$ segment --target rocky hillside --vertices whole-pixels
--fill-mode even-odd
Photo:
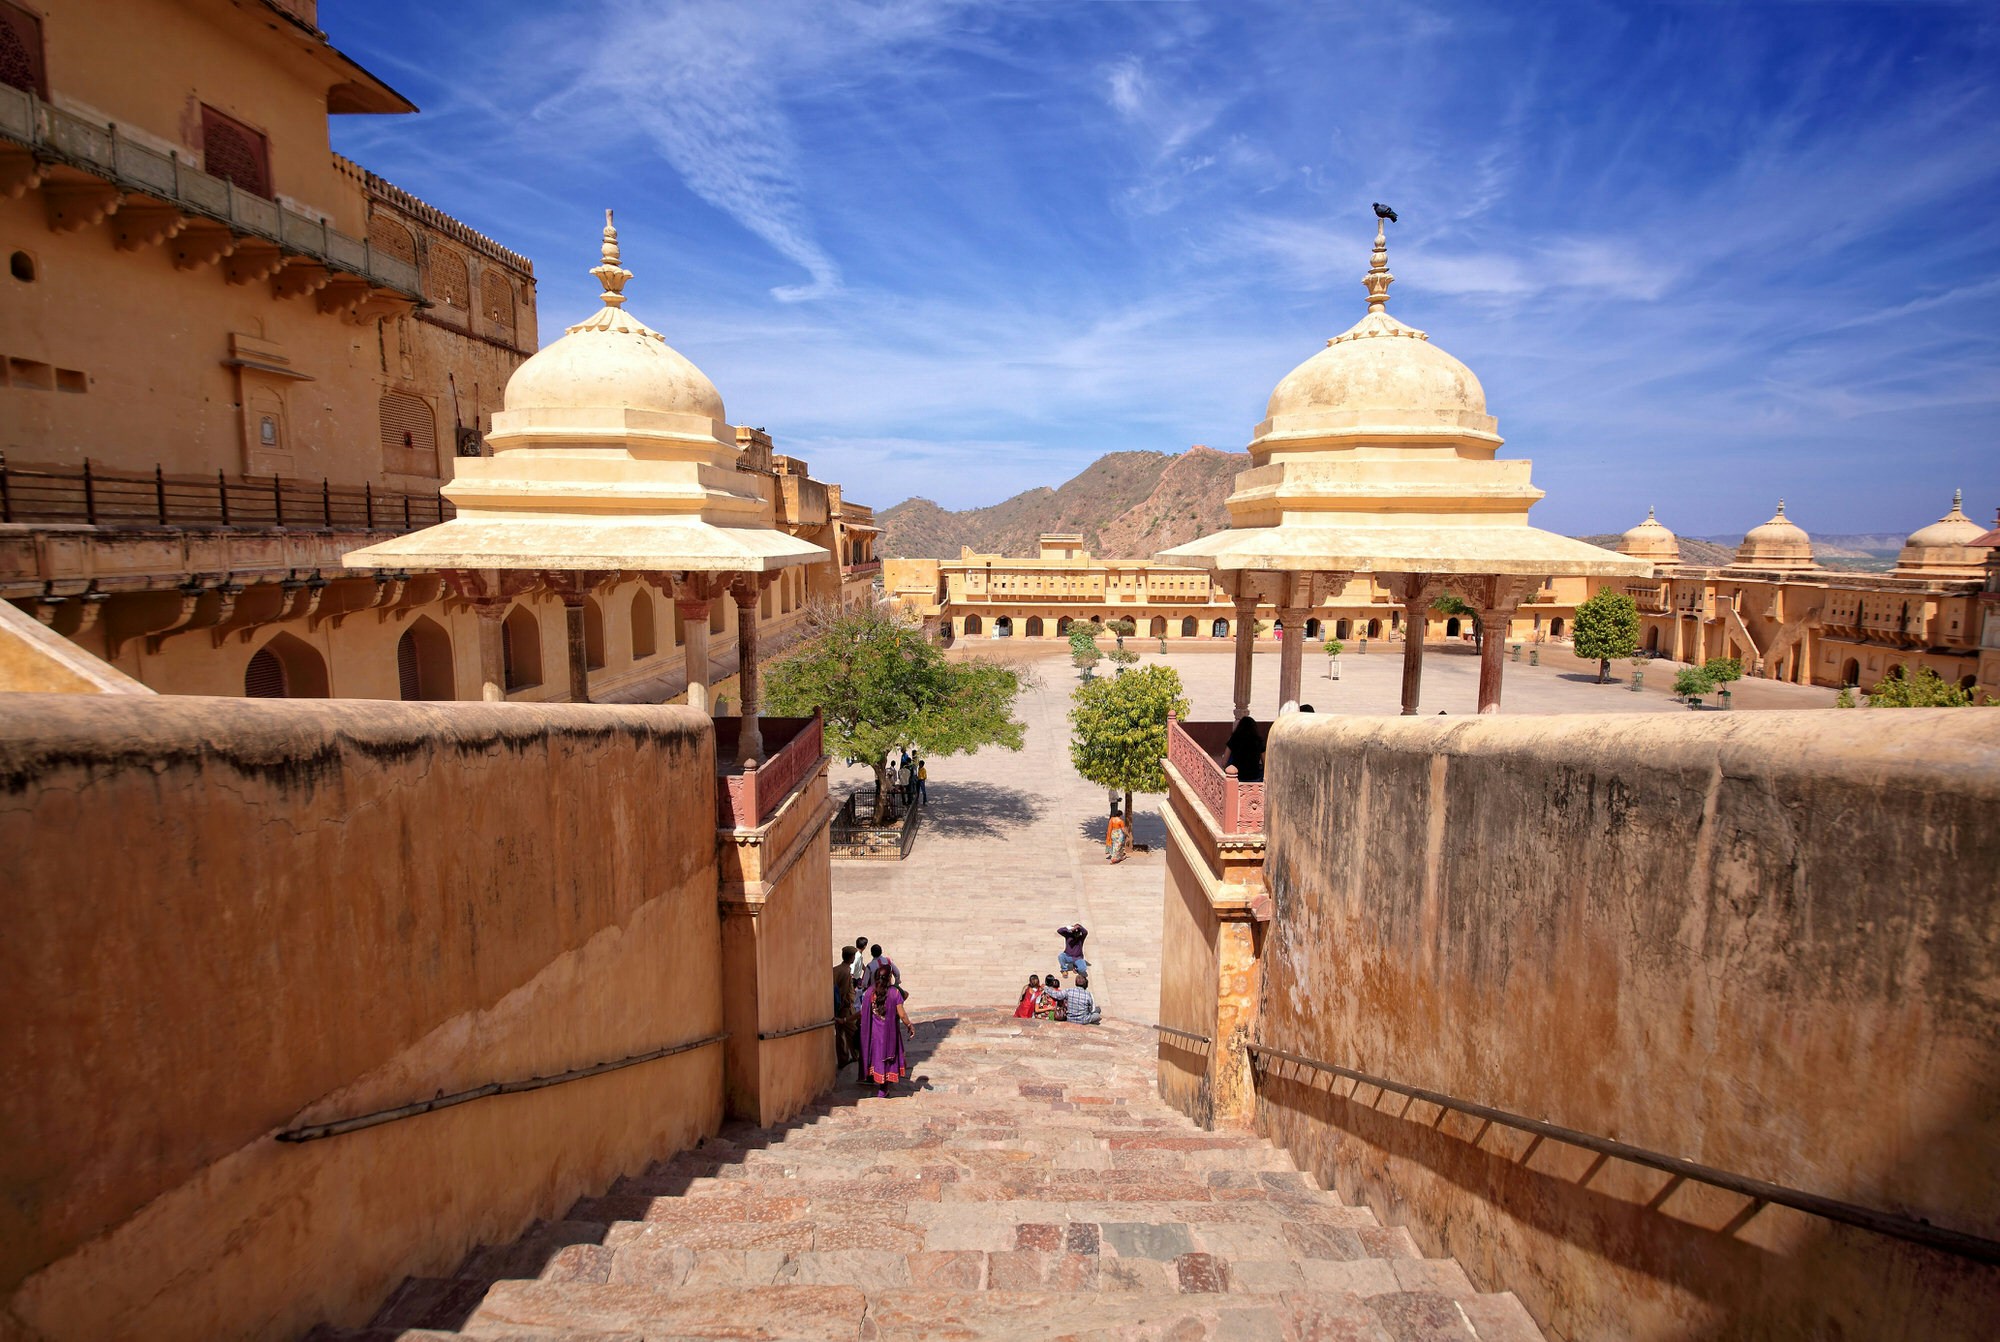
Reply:
[[[1112,557],[1141,557],[1227,526],[1225,503],[1237,472],[1248,467],[1248,455],[1196,446],[1183,453],[1123,452],[1106,455],[1057,488],[1039,487],[988,507],[952,512],[927,499],[913,498],[877,513],[884,532],[881,553],[895,557],[956,558],[964,545],[980,552],[1030,556],[1041,533],[1082,533],[1091,552]]]

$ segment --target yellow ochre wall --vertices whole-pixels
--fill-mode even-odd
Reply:
[[[9,858],[0,893],[0,1016],[10,1023],[1,1076],[0,1331],[56,1339],[294,1338],[319,1319],[359,1325],[402,1276],[444,1273],[475,1243],[508,1241],[528,1223],[715,1130],[721,1120],[723,1051],[716,1045],[549,1089],[497,1097],[306,1144],[277,1143],[273,1133],[504,1080],[560,1072],[700,1038],[720,1031],[712,735],[702,714],[675,708],[338,703],[28,694],[0,696],[0,845]]]
[[[2000,1235],[2000,921],[1993,912],[2000,837],[2000,716],[1972,709],[1868,713],[1452,719],[1280,718],[1267,753],[1268,876],[1277,919],[1266,942],[1260,1030],[1264,1044],[1728,1170],[1991,1238]],[[1260,1126],[1340,1194],[1410,1228],[1427,1254],[1457,1256],[1481,1290],[1513,1289],[1552,1338],[1906,1339],[1989,1336],[2000,1313],[2000,1273],[1958,1257],[1747,1198],[1349,1082],[1307,1084],[1267,1072],[1261,1082]]]

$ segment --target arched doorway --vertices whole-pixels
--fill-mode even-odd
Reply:
[[[1181,624],[1181,638],[1195,638],[1198,633],[1198,621],[1194,616],[1183,617]]]
[[[1336,640],[1345,641],[1350,635],[1350,620],[1343,618],[1335,621],[1335,632],[1334,636]]]
[[[1229,620],[1223,618],[1218,618],[1213,622],[1211,632],[1213,638],[1227,638],[1230,634]]]
[[[1644,645],[1644,650],[1649,656],[1657,654],[1660,637],[1660,632],[1657,626],[1648,628]]]
[[[653,598],[650,591],[643,587],[633,594],[630,613],[633,656],[635,660],[649,658],[655,655],[657,650],[655,631]]]
[[[1282,640],[1285,627],[1282,619],[1274,619],[1271,630],[1271,636],[1275,639]]]
[[[995,619],[994,623],[993,638],[1010,638],[1013,634],[1013,628],[1012,617],[1002,616]]]
[[[1304,625],[1304,637],[1309,640],[1321,639],[1323,627],[1321,621],[1315,618],[1309,618]]]
[[[451,642],[445,630],[429,617],[419,616],[402,635],[397,644],[397,659],[400,696],[403,701],[446,701],[454,698]]]
[[[1564,621],[1562,617],[1553,617],[1550,626],[1550,633],[1552,638],[1561,638],[1563,635],[1564,625]]]
[[[502,647],[505,685],[510,692],[538,686],[542,680],[542,659],[539,621],[532,611],[517,604],[504,619]]]
[[[1460,637],[1461,623],[1459,617],[1451,617],[1447,619],[1445,633],[1447,638],[1454,639]]]
[[[983,629],[981,617],[975,614],[964,617],[963,624],[963,631],[967,636],[979,635]]]
[[[1044,633],[1044,626],[1041,617],[1033,616],[1027,618],[1025,625],[1025,637],[1032,638],[1041,638]]]
[[[1149,623],[1149,631],[1152,637],[1166,638],[1168,630],[1168,623],[1165,616],[1154,616]]]
[[[1959,688],[1969,694],[1978,688],[1978,680],[1976,675],[1966,675],[1959,681]]]
[[[1366,627],[1366,637],[1379,638],[1381,634],[1381,623],[1379,619],[1370,619]]]
[[[1058,637],[1066,636],[1073,621],[1071,617],[1064,616],[1058,619],[1056,626],[1056,633]]]
[[[1857,659],[1849,658],[1843,665],[1840,682],[1843,687],[1858,687],[1860,672],[1860,667]]]
[[[325,662],[318,651],[293,635],[280,632],[253,655],[245,671],[244,694],[248,697],[293,698],[325,698],[330,693]]]
[[[1893,664],[1887,672],[1886,679],[1896,681],[1900,681],[1904,679],[1904,667],[1900,664]]]

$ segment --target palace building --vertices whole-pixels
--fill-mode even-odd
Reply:
[[[1736,656],[1750,675],[1799,683],[1865,688],[1927,668],[1951,683],[2000,696],[2000,614],[1991,597],[2000,590],[2000,529],[1990,531],[1967,517],[1957,493],[1947,514],[1909,536],[1892,571],[1880,574],[1822,567],[1816,560],[1809,534],[1779,504],[1773,518],[1747,532],[1731,563],[1718,568],[1684,565],[1676,536],[1652,515],[1620,537],[1619,550],[1654,564],[1652,577],[1623,584],[1641,608],[1643,651],[1684,663]]]
[[[534,268],[528,259],[329,149],[330,117],[415,112],[412,103],[330,43],[311,0],[77,0],[47,9],[0,1],[0,249],[9,259],[0,283],[0,596],[158,692],[223,695],[445,699],[482,697],[478,620],[435,569],[350,567],[346,553],[453,517],[441,492],[464,461],[491,457],[487,436],[509,380],[539,346]],[[761,591],[755,609],[766,653],[793,638],[809,602],[867,600],[875,575],[873,515],[782,453],[761,429],[730,427],[734,464],[781,528],[827,554]],[[590,695],[638,702],[677,698],[687,684],[685,620],[662,594],[615,575],[591,591],[585,610]],[[557,593],[522,587],[505,614],[505,698],[569,698],[565,617]],[[717,602],[708,617],[720,650],[700,679],[727,695],[737,645],[735,603]]]

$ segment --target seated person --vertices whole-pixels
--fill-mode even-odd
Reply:
[[[1051,994],[1060,988],[1060,981],[1055,975],[1045,976],[1036,1014],[1038,1019],[1053,1020],[1060,1020],[1064,1018],[1064,1008],[1062,1003]]]
[[[1032,1018],[1038,1014],[1042,1005],[1042,994],[1041,981],[1038,975],[1031,974],[1023,991],[1014,1014],[1015,1018]]]
[[[1075,986],[1066,990],[1058,989],[1051,995],[1062,1003],[1067,1021],[1078,1024],[1101,1024],[1102,1013],[1093,996],[1088,990],[1088,975],[1080,972],[1076,977]]]
[[[1253,717],[1246,714],[1239,721],[1227,740],[1224,767],[1236,767],[1239,782],[1263,781],[1264,776],[1264,739]]]

